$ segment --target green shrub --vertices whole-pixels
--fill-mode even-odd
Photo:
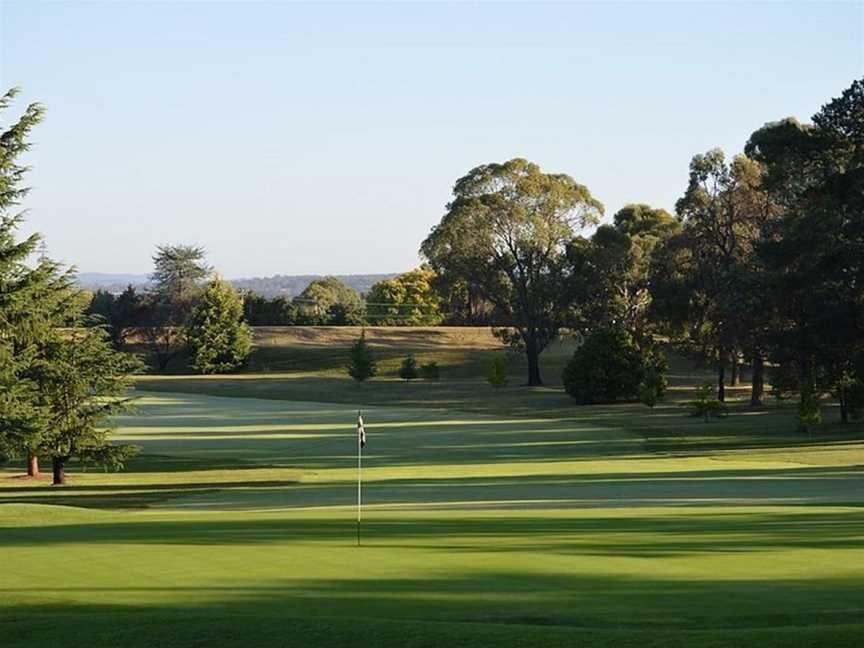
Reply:
[[[399,372],[399,376],[407,381],[418,378],[418,369],[416,360],[413,355],[409,355],[402,362]]]
[[[812,426],[821,423],[821,408],[818,396],[812,393],[812,390],[802,393],[798,408],[798,412],[796,418],[799,425],[799,431],[805,433],[809,431]]]
[[[645,369],[642,381],[639,386],[639,401],[653,409],[659,400],[661,400],[665,392],[667,385],[667,381],[664,375],[654,366],[650,366]]]
[[[437,363],[433,361],[422,365],[419,368],[420,375],[424,380],[437,381],[439,378],[439,367]]]
[[[509,361],[508,357],[501,355],[495,355],[489,364],[487,375],[487,381],[496,389],[501,388],[507,385],[509,381],[508,377]]]
[[[699,417],[707,421],[711,418],[718,418],[726,416],[727,413],[726,406],[716,398],[714,387],[711,382],[707,382],[696,389],[696,399],[685,404],[690,410],[690,416]]]
[[[665,357],[647,340],[639,340],[622,328],[607,328],[594,331],[575,352],[562,373],[562,381],[568,394],[581,404],[609,403],[621,400],[635,400],[643,395],[643,384],[649,371],[653,373],[644,389],[646,399],[655,401],[662,397],[666,387],[665,371],[666,367]]]
[[[354,344],[353,344],[349,353],[349,362],[347,366],[347,370],[350,376],[357,382],[362,382],[374,376],[377,372],[377,365],[371,347],[366,343],[365,330]]]

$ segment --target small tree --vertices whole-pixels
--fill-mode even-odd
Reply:
[[[413,355],[409,355],[402,362],[399,372],[400,377],[408,381],[418,378],[418,369],[416,360]]]
[[[656,367],[650,366],[645,370],[642,381],[639,387],[639,398],[642,403],[653,409],[659,400],[661,400],[665,391],[667,384],[666,378]]]
[[[685,404],[690,408],[690,415],[696,417],[702,417],[706,422],[711,418],[719,418],[726,415],[726,406],[716,398],[713,383],[707,382],[696,389],[696,399]]]
[[[203,290],[202,284],[213,270],[206,262],[206,252],[203,247],[186,245],[165,245],[158,247],[153,259],[154,271],[151,276],[153,286],[141,311],[144,326],[142,332],[160,371],[166,369],[170,361],[183,351],[188,341],[187,330],[190,316]]]
[[[250,355],[252,348],[252,336],[250,328],[243,320],[243,300],[234,288],[227,282],[217,276],[207,286],[191,317],[189,329],[189,340],[193,361],[193,367],[201,373],[208,374],[229,372],[243,365]]]
[[[106,331],[102,327],[79,328],[71,332],[57,332],[46,346],[34,369],[34,379],[40,387],[47,424],[40,443],[40,453],[52,459],[53,483],[58,486],[65,483],[65,467],[68,460],[74,457],[116,469],[121,467],[126,459],[137,452],[137,446],[111,444],[109,438],[111,430],[105,423],[111,416],[129,409],[132,400],[126,395],[131,385],[131,375],[141,368],[140,362],[133,356],[114,350]]]
[[[799,431],[803,433],[809,432],[812,427],[821,423],[822,418],[821,413],[821,409],[818,395],[811,390],[804,390],[801,395],[796,418],[799,425]]]
[[[581,404],[606,403],[622,400],[635,400],[640,397],[641,387],[649,369],[656,375],[652,378],[655,398],[659,398],[665,388],[664,374],[666,367],[665,358],[646,340],[639,340],[619,326],[595,330],[576,351],[562,373],[562,381],[568,394]]]
[[[425,380],[436,381],[439,379],[439,366],[437,362],[431,361],[420,366],[419,369],[420,376]]]
[[[487,380],[492,387],[498,389],[507,385],[509,381],[508,377],[509,361],[508,357],[500,355],[496,355],[492,359],[489,364],[487,375]]]
[[[360,337],[352,346],[349,355],[349,362],[347,366],[347,371],[352,378],[359,383],[361,383],[376,375],[377,371],[377,364],[374,357],[373,351],[366,341],[364,330]]]

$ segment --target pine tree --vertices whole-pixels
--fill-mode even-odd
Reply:
[[[65,466],[73,456],[84,463],[96,463],[107,468],[120,469],[127,458],[137,453],[138,447],[127,445],[115,445],[110,442],[111,429],[105,425],[107,419],[130,408],[133,400],[127,395],[131,385],[131,375],[141,368],[141,362],[132,355],[116,351],[105,327],[78,326],[68,330],[55,330],[39,357],[34,364],[34,375],[39,388],[47,424],[41,434],[40,449],[42,454],[51,458],[54,485],[65,484]]]
[[[44,419],[37,385],[27,376],[38,354],[41,343],[61,317],[71,297],[69,276],[58,275],[56,266],[45,258],[36,268],[27,267],[26,262],[40,245],[41,238],[35,234],[20,241],[15,238],[23,217],[16,211],[29,190],[21,185],[28,168],[19,162],[20,155],[28,150],[30,131],[42,118],[45,109],[39,104],[30,104],[16,123],[0,131],[0,448],[6,456],[22,456],[28,459],[28,476],[38,476],[38,450]],[[0,113],[7,109],[18,93],[18,89],[12,89],[0,97]]]
[[[234,288],[227,282],[217,276],[209,283],[192,315],[189,330],[189,339],[194,368],[204,374],[231,372],[244,364],[252,350],[252,337],[250,328],[243,319],[243,300]]]
[[[364,330],[360,337],[351,347],[347,369],[350,376],[359,383],[364,381],[374,376],[377,372],[377,365],[372,350],[366,341]]]
[[[17,157],[28,148],[27,135],[42,116],[42,108],[34,103],[14,125],[0,132],[0,450],[4,455],[28,457],[28,475],[38,475],[38,455],[50,457],[55,466],[55,480],[62,482],[65,463],[72,455],[116,467],[131,452],[130,448],[109,445],[104,422],[106,417],[126,406],[127,376],[138,365],[134,358],[113,351],[102,328],[83,328],[85,306],[81,291],[74,286],[74,273],[43,255],[32,268],[27,261],[40,246],[41,237],[33,235],[20,241],[15,237],[22,217],[14,212],[28,191],[20,185],[27,168],[18,164]],[[18,91],[13,90],[0,97],[0,112],[8,106]]]

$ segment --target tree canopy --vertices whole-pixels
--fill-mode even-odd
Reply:
[[[453,189],[454,199],[448,204],[446,214],[421,245],[421,252],[437,273],[458,279],[473,287],[494,306],[500,336],[525,350],[528,362],[528,385],[542,385],[539,356],[560,328],[567,302],[562,288],[566,245],[574,238],[577,229],[597,223],[603,212],[603,205],[591,195],[589,190],[568,175],[543,173],[538,166],[524,159],[517,159],[478,166],[457,181]]]

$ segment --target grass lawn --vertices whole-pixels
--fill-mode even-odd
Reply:
[[[142,392],[140,411],[119,421],[119,439],[141,445],[144,452],[122,473],[71,471],[72,485],[60,489],[0,472],[1,646],[490,646],[858,646],[864,633],[864,428],[825,424],[812,438],[796,434],[789,410],[736,411],[726,420],[707,424],[685,417],[674,401],[649,414],[644,406],[548,407],[544,417],[493,405],[502,397],[466,379],[449,388],[474,394],[475,411],[373,404],[391,393],[423,387],[378,380],[378,399],[343,383],[330,403],[250,397],[258,387],[267,395],[269,376],[216,379],[227,385],[245,383],[244,399],[164,391]],[[363,547],[355,547],[356,445],[353,426],[357,403],[342,403],[348,393],[363,395],[369,440],[365,460]],[[562,396],[552,389],[520,395],[525,403]],[[194,388],[198,379],[174,378],[160,382]]]

